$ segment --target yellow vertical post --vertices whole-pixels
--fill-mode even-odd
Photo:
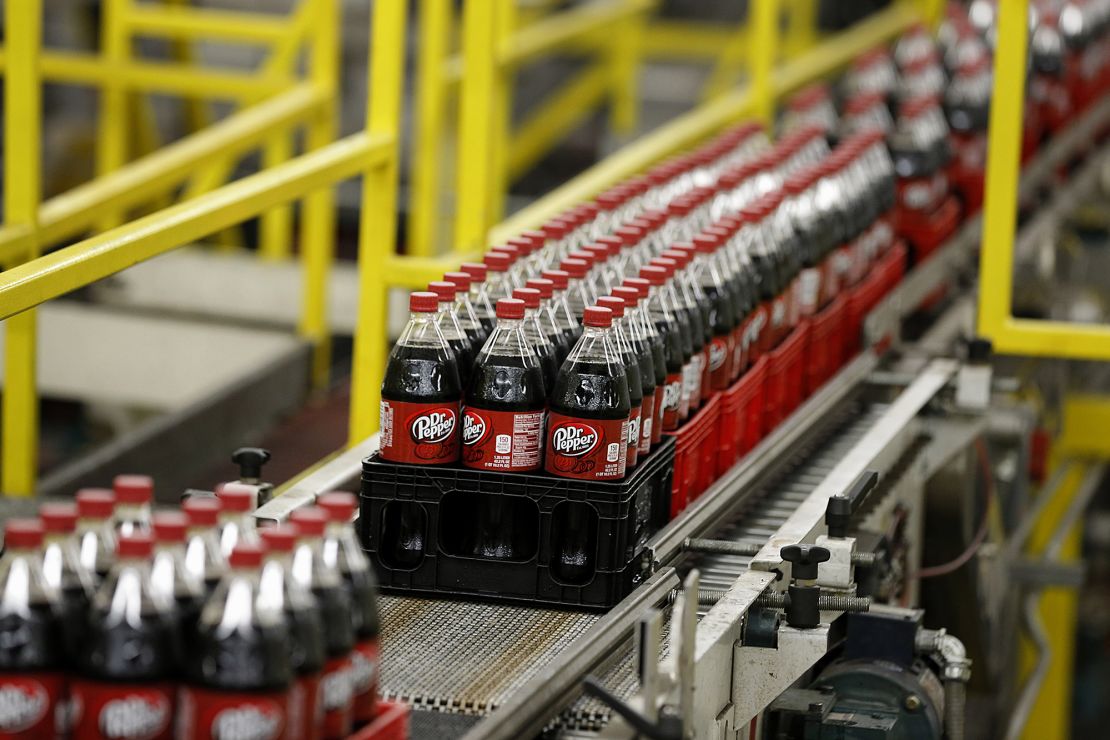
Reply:
[[[452,17],[451,0],[419,0],[419,41],[416,64],[416,105],[415,138],[412,153],[412,188],[408,210],[407,241],[407,253],[418,256],[430,256],[437,252],[441,204],[440,182],[442,145],[445,132],[445,112],[447,93],[447,84],[444,78],[444,65],[448,50],[449,33]]]
[[[457,182],[454,250],[462,253],[479,251],[483,246],[490,223],[488,198],[491,188],[493,158],[492,150],[502,143],[495,140],[501,129],[491,127],[498,50],[494,42],[496,35],[496,7],[506,1],[496,2],[467,1],[463,6],[463,33],[462,50],[465,70],[460,85],[460,99]]]
[[[779,29],[779,0],[754,0],[750,6],[751,19],[750,26],[750,62],[751,84],[756,118],[762,122],[768,131],[773,131],[775,108],[776,102],[772,78],[778,53]]]
[[[100,90],[99,119],[96,141],[96,170],[98,175],[104,175],[121,167],[127,160],[127,94],[121,73],[107,76]],[[127,15],[130,8],[130,0],[104,0],[101,6],[102,18],[102,29],[101,40],[103,60],[108,67],[122,70],[130,56],[130,35],[127,25]],[[110,209],[99,222],[98,227],[104,230],[120,224],[125,214]]]
[[[327,301],[328,287],[334,254],[335,226],[334,189],[326,186],[307,196],[304,201],[302,224],[301,253],[303,273],[302,306],[300,333],[314,344],[314,350],[311,377],[315,388],[324,388],[329,380],[331,348]],[[307,148],[313,151],[334,141],[337,127],[337,112],[336,103],[339,73],[339,0],[312,0],[313,28],[309,75],[313,84],[324,91],[326,103],[314,113],[307,130]],[[378,37],[375,28],[375,44]]]
[[[801,53],[813,45],[817,38],[817,0],[791,0],[784,45],[786,55],[791,58]]]
[[[293,210],[291,204],[285,204],[269,209],[261,215],[259,226],[259,254],[263,259],[280,260],[288,258],[291,253],[291,235],[293,224]],[[292,155],[292,133],[277,133],[264,144],[262,154],[263,168],[270,168],[288,160]]]
[[[185,115],[185,119],[188,123],[188,130],[192,132],[199,131],[208,125],[209,119],[207,102],[198,98],[188,98],[183,101]],[[192,64],[196,62],[192,41],[188,39],[171,39],[171,52],[174,59],[181,63]],[[188,7],[191,0],[164,0],[167,4],[177,7]]]
[[[493,96],[490,113],[491,119],[490,134],[493,138],[490,148],[491,164],[490,190],[488,200],[487,227],[502,220],[508,193],[511,185],[508,165],[509,157],[509,143],[512,139],[512,97],[513,81],[516,71],[514,66],[502,63],[499,58],[501,49],[505,48],[516,26],[516,3],[509,0],[493,3],[495,10],[493,49],[495,49]]]
[[[399,132],[405,52],[406,2],[375,2],[373,11],[367,123],[369,133],[389,136],[393,142],[392,155],[365,174],[362,185],[358,262],[358,306],[351,385],[349,444],[354,444],[373,433],[379,424],[380,386],[386,359],[388,336],[388,288],[385,276],[386,263],[394,253],[396,229],[397,174],[399,154]]]
[[[611,109],[610,124],[613,130],[620,134],[628,134],[636,129],[639,109],[639,65],[644,28],[646,24],[647,12],[642,12],[634,15],[608,38],[611,74]]]
[[[4,121],[3,202],[6,225],[28,226],[32,235],[28,259],[37,258],[39,247],[35,234],[37,214],[41,193],[40,165],[41,90],[39,81],[42,11],[41,0],[9,0],[4,6],[7,65],[4,88]],[[33,308],[7,320],[4,352],[5,372],[2,404],[2,492],[12,495],[28,496],[33,494],[37,476],[39,425],[36,379],[36,316]]]
[[[989,338],[1006,323],[1010,314],[1012,299],[1012,255],[1016,225],[1017,201],[1017,188],[1020,175],[1020,151],[1022,131],[1026,60],[1028,0],[1001,0],[999,7],[998,41],[994,60],[992,102],[990,113],[985,189],[983,236],[980,257],[980,278],[978,328],[980,334]]]
[[[922,15],[926,24],[931,30],[935,32],[943,21],[947,4],[947,0],[923,0]]]

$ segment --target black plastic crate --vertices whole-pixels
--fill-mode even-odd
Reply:
[[[668,438],[621,482],[603,482],[566,479],[544,474],[515,474],[473,470],[458,466],[423,466],[390,463],[373,456],[363,461],[359,530],[363,545],[374,562],[384,591],[471,596],[499,600],[604,609],[615,605],[639,583],[642,570],[641,556],[647,539],[668,521],[673,474],[674,442]],[[492,540],[480,534],[497,506],[509,527],[494,527],[512,560],[476,554]],[[587,554],[585,562],[567,564],[561,556],[572,517],[581,523],[572,530],[584,534],[578,554]]]

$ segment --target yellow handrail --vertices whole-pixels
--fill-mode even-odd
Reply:
[[[1020,150],[1022,133],[1026,60],[1028,0],[1003,0],[999,3],[998,40],[995,52],[984,205],[984,227],[980,261],[978,333],[991,340],[994,350],[1003,354],[1033,355],[1073,359],[1110,360],[1110,327],[1103,325],[1087,325],[1065,322],[1015,318],[1012,314],[1013,277],[1013,256],[1017,208],[1017,185],[1020,175]]]
[[[309,60],[309,81],[288,93],[244,111],[215,126],[39,207],[30,194],[38,193],[38,150],[39,30],[35,22],[40,2],[7,4],[9,80],[5,88],[6,148],[20,155],[5,157],[7,222],[0,238],[10,262],[23,255],[34,259],[0,273],[0,318],[8,318],[2,454],[4,492],[25,495],[33,492],[38,434],[34,370],[34,306],[289,201],[305,197],[302,245],[305,266],[301,333],[315,343],[314,378],[327,377],[328,341],[325,294],[333,252],[334,208],[330,187],[360,172],[364,176],[361,243],[363,253],[394,254],[397,153],[401,84],[404,66],[404,3],[376,3],[373,10],[373,44],[369,112],[365,131],[335,142],[335,92],[338,76],[338,25],[336,0],[309,0],[315,30]],[[98,214],[96,205],[110,201],[122,213],[134,199],[155,197],[199,172],[212,184],[224,161],[299,123],[306,123],[308,153],[41,257],[35,254],[44,234],[51,237],[87,229]],[[380,316],[363,311],[355,339],[356,356],[383,336]],[[361,269],[360,296],[374,293],[373,269]],[[44,217],[51,228],[38,231],[35,217]]]

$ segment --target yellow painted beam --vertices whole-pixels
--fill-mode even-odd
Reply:
[[[35,258],[37,251],[35,228],[41,190],[41,87],[39,77],[39,59],[42,31],[42,0],[8,1],[4,8],[4,22],[13,66],[4,83],[4,118],[3,199],[5,220],[27,232],[28,257]],[[4,357],[5,372],[2,405],[0,469],[0,487],[6,495],[33,496],[37,478],[39,429],[39,415],[37,385],[37,338],[35,311],[28,311],[6,322]]]
[[[571,10],[551,15],[510,35],[498,55],[498,63],[506,65],[519,65],[540,56],[565,47],[577,41],[587,34],[594,34],[634,15],[646,12],[655,7],[656,0],[594,0],[575,7]],[[621,29],[613,29],[617,34]]]
[[[387,355],[388,320],[387,287],[384,265],[395,251],[398,158],[395,152],[364,177],[361,200],[358,261],[358,298],[352,369],[350,416],[348,442],[353,444],[373,433],[379,425],[380,386]],[[367,123],[369,133],[397,141],[401,116],[405,52],[406,2],[375,2],[373,8]]]
[[[1062,412],[1062,428],[1061,435],[1055,445],[1060,457],[1088,457],[1104,459],[1110,459],[1110,434],[1106,434],[1110,427],[1110,396],[1087,394],[1069,394],[1064,401]]]
[[[462,262],[479,260],[480,256],[476,253],[472,254],[451,254],[424,258],[394,255],[386,259],[381,269],[385,281],[389,286],[402,287],[412,290],[424,290],[429,282],[441,279],[443,273],[456,270]]]
[[[780,16],[779,0],[753,0],[751,7],[752,17],[750,63],[752,92],[755,116],[770,132],[774,126],[776,99],[773,75],[779,52]]]
[[[394,141],[386,135],[359,133],[347,137],[316,151],[302,155],[272,169],[254,174],[202,195],[17,266],[0,274],[0,320],[121,271],[133,265],[194,241],[214,232],[253,217],[276,204],[289,201],[382,164],[391,159]]]
[[[108,66],[96,56],[85,53],[54,50],[43,54],[41,66],[43,79],[52,82],[103,87],[113,78],[123,81],[133,91],[170,94],[191,97],[240,101],[252,101],[287,88],[296,81],[292,78],[263,78],[250,73],[207,69],[175,63],[148,61],[132,61],[117,67]],[[0,49],[0,71],[6,71],[8,64],[7,49]]]
[[[290,21],[285,17],[263,13],[240,12],[210,8],[188,7],[160,7],[152,5],[137,4],[127,10],[126,22],[135,34],[194,40],[223,40],[244,44],[248,43],[269,45],[281,41],[289,31]]]
[[[657,59],[687,61],[707,61],[716,59],[725,47],[734,37],[734,31],[715,24],[656,18],[647,23],[643,31],[642,52],[645,57],[652,60]]]
[[[419,0],[419,44],[416,51],[416,85],[415,138],[412,154],[412,183],[407,226],[407,253],[419,256],[430,256],[438,251],[439,226],[444,216],[440,213],[442,152],[446,133],[447,82],[440,77],[447,54],[453,14],[451,0]]]
[[[294,88],[271,99],[233,115],[199,132],[171,144],[148,156],[130,163],[118,170],[45,201],[39,209],[40,244],[49,245],[75,236],[92,227],[98,213],[110,202],[125,209],[147,201],[176,187],[212,160],[233,160],[263,142],[275,131],[285,129],[308,118],[323,102],[322,94],[309,83],[301,83]],[[21,258],[25,238],[19,228],[6,227],[0,231],[0,264],[8,264]]]

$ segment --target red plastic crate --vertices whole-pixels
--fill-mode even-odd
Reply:
[[[717,459],[717,476],[721,475],[758,444],[763,434],[763,407],[768,357],[762,357],[726,390],[721,393],[720,408],[720,441]]]
[[[810,330],[810,321],[802,321],[780,345],[769,353],[766,384],[763,433],[768,434],[784,419],[798,407],[805,396],[804,378]]]
[[[905,274],[906,268],[906,260],[908,249],[904,241],[899,240],[880,260],[876,270],[882,277],[883,286],[882,293],[884,297],[899,285]]]
[[[687,420],[679,430],[664,433],[675,438],[674,474],[671,504],[671,519],[696,499],[716,479],[718,448],[720,429],[720,393],[714,393],[696,414]]]
[[[409,705],[403,702],[379,700],[377,707],[377,714],[372,722],[349,736],[348,740],[408,740],[410,735],[409,728],[411,709]]]
[[[811,324],[808,357],[805,376],[807,393],[812,393],[831,378],[842,365],[844,357],[846,318],[848,302],[846,295],[842,293],[810,320]]]
[[[950,236],[956,229],[960,220],[961,210],[959,202],[955,197],[950,195],[935,211],[927,215],[903,211],[899,213],[897,232],[910,243],[914,250],[916,260],[920,262],[926,258]]]

